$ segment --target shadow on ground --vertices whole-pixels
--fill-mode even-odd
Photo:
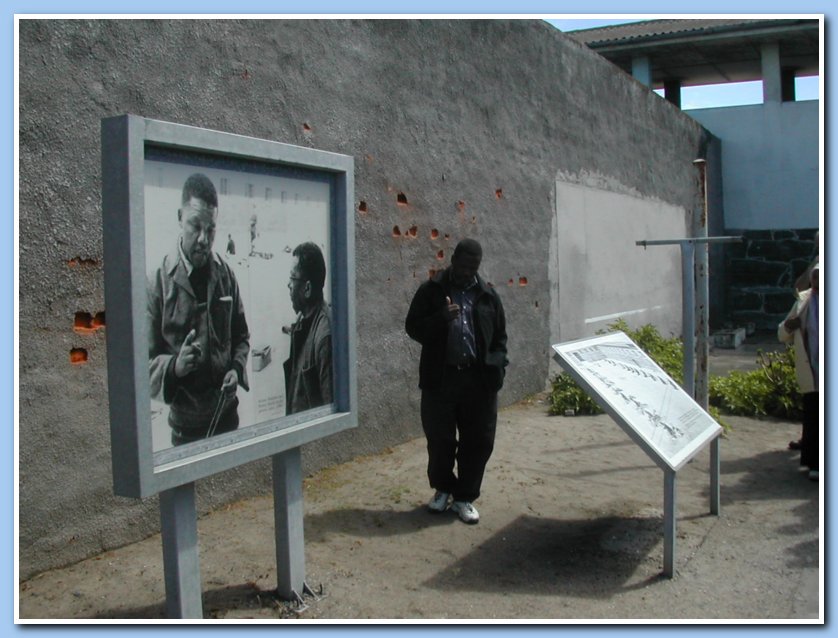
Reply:
[[[423,584],[441,590],[461,591],[468,590],[481,593],[544,594],[601,599],[608,599],[618,592],[645,587],[664,578],[657,576],[639,584],[625,585],[640,565],[659,544],[662,534],[662,521],[658,518],[626,518],[608,517],[592,520],[562,520],[521,516],[459,560]]]

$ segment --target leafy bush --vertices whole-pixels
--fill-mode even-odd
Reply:
[[[747,416],[769,416],[792,420],[798,419],[802,414],[801,400],[795,376],[793,348],[790,346],[781,351],[768,353],[758,352],[758,360],[759,368],[748,372],[732,371],[726,376],[711,376],[709,387],[709,402],[727,414]]]
[[[792,347],[781,351],[768,353],[758,352],[758,369],[749,372],[733,371],[725,376],[711,375],[709,382],[709,413],[727,430],[720,413],[745,416],[770,416],[786,419],[798,419],[802,413],[801,401],[794,372],[794,357]],[[630,329],[623,319],[619,319],[601,333],[619,330],[625,333],[669,375],[679,384],[683,382],[683,347],[681,339],[677,337],[663,338],[654,326],[647,324],[635,330]],[[553,378],[549,402],[549,414],[562,415],[571,410],[578,415],[600,414],[603,410],[578,385],[567,373],[563,372]]]

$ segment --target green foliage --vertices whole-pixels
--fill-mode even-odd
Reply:
[[[747,416],[771,416],[779,418],[794,420],[798,419],[802,413],[801,401],[795,376],[793,347],[788,347],[780,352],[758,353],[758,369],[746,372],[734,371],[723,377],[714,376],[710,379],[709,398],[711,404],[727,414]]]
[[[725,376],[711,375],[709,382],[709,412],[723,427],[727,428],[721,417],[722,413],[746,416],[770,416],[787,419],[798,419],[801,413],[801,404],[795,376],[793,351],[790,347],[782,351],[758,354],[758,369],[749,372],[733,371]],[[654,326],[647,324],[635,330],[630,329],[623,319],[619,319],[599,333],[620,330],[628,336],[679,384],[683,381],[683,342],[677,337],[663,338]],[[576,383],[568,374],[563,372],[552,379],[552,389],[549,398],[549,414],[562,415],[571,410],[578,415],[588,415],[602,413],[601,409]]]
[[[553,415],[562,415],[569,411],[576,415],[589,415],[598,414],[602,412],[598,404],[566,373],[562,372],[553,379],[551,392],[549,396],[549,413]]]

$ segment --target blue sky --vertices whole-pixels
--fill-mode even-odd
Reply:
[[[714,107],[732,106],[762,103],[762,82],[753,82],[733,83],[695,87],[684,87],[681,92],[681,108],[685,110]],[[605,17],[601,18],[574,19],[570,18],[560,19],[549,19],[546,21],[565,32],[633,22],[646,18],[613,19]],[[819,76],[797,78],[795,86],[797,100],[806,100],[819,99]],[[657,92],[662,94],[662,90]]]

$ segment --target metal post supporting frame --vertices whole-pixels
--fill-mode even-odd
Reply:
[[[677,509],[676,498],[676,471],[669,469],[664,469],[664,566],[663,571],[664,575],[670,578],[674,578],[675,568],[676,546],[676,513]]]
[[[159,501],[160,505],[165,587],[167,614],[169,618],[198,619],[203,618],[197,530],[197,519],[194,483],[188,483],[160,493]]]
[[[279,597],[288,600],[300,600],[304,590],[305,580],[305,569],[301,453],[300,447],[296,447],[276,455],[272,456],[273,473],[274,509],[276,554],[277,566],[277,592]]]
[[[710,443],[710,476],[711,480],[710,489],[710,514],[720,516],[720,441],[721,437],[717,435]]]

